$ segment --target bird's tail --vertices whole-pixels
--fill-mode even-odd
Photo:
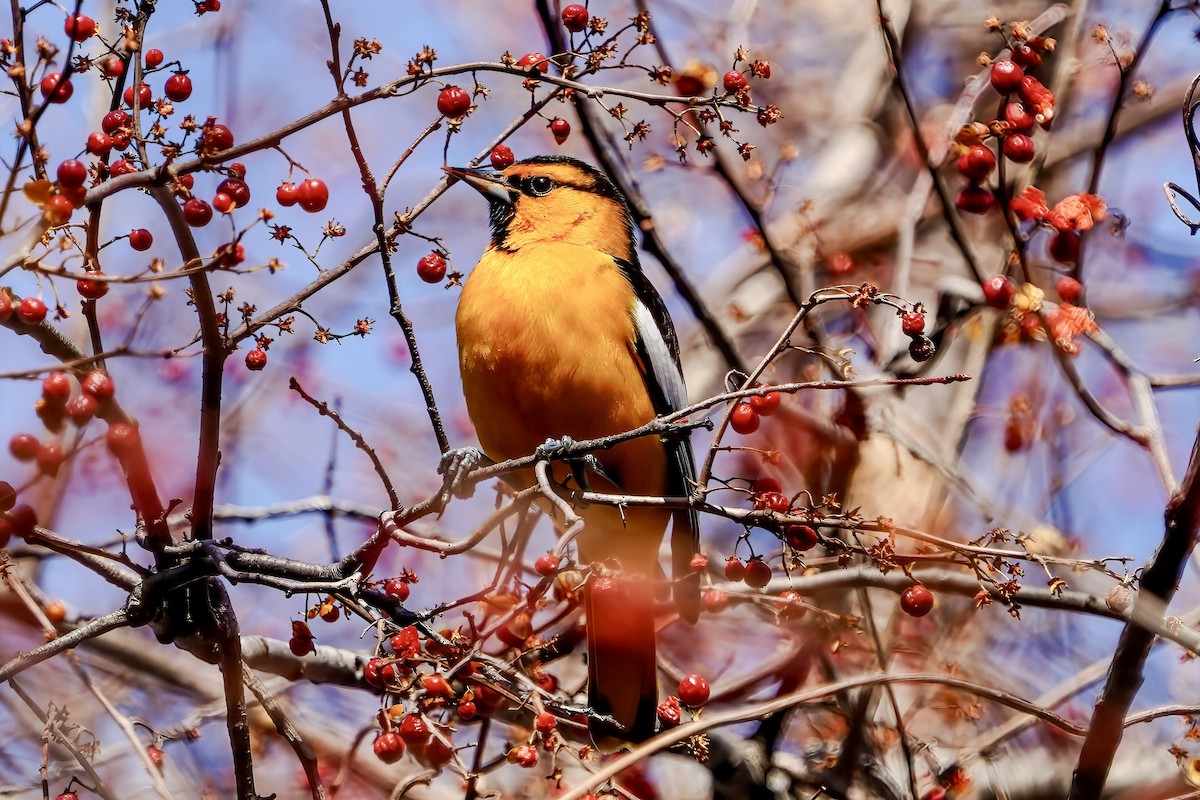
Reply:
[[[612,721],[592,721],[592,739],[603,749],[612,749],[621,742],[639,742],[654,734],[657,698],[654,607],[654,583],[646,579],[600,577],[589,582],[585,590],[589,667],[589,703],[593,711]]]

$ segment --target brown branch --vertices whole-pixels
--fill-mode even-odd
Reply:
[[[362,435],[345,423],[338,412],[329,407],[327,403],[316,400],[301,387],[295,377],[291,377],[289,381],[289,387],[315,408],[323,416],[328,416],[338,428],[347,434],[359,449],[367,455],[388,496],[392,510],[400,507],[400,502],[393,485],[375,451],[366,442]]]
[[[1154,639],[1151,632],[1129,623],[1123,631],[1117,645],[1104,689],[1100,696],[1073,775],[1068,800],[1095,800],[1100,797],[1123,733],[1124,721],[1131,703],[1143,681],[1143,668]],[[1182,570],[1200,534],[1200,436],[1196,438],[1183,482],[1166,507],[1164,537],[1142,572],[1140,589],[1134,608],[1135,613],[1148,604],[1152,613],[1168,604],[1176,591]]]

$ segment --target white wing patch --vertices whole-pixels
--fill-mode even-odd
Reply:
[[[682,375],[675,362],[654,316],[645,304],[640,299],[635,302],[634,311],[634,319],[637,333],[645,349],[649,362],[646,366],[650,373],[650,380],[656,382],[661,387],[664,397],[672,410],[677,410],[687,405],[687,395]]]

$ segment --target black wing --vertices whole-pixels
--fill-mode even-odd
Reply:
[[[637,335],[636,350],[644,366],[643,377],[657,416],[673,412],[687,405],[687,395],[682,374],[677,335],[663,300],[637,264],[618,259],[617,263],[634,288],[636,298],[634,318]],[[699,551],[698,513],[689,507],[673,512],[671,545],[675,600],[682,617],[690,623],[698,619],[700,575],[690,568],[691,557]],[[689,497],[695,485],[694,460],[689,438],[672,437],[663,441],[669,457],[667,491],[670,496]]]

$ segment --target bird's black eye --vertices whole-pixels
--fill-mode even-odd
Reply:
[[[536,196],[543,196],[549,193],[555,186],[553,180],[546,176],[535,176],[529,180],[529,187],[532,194]]]

